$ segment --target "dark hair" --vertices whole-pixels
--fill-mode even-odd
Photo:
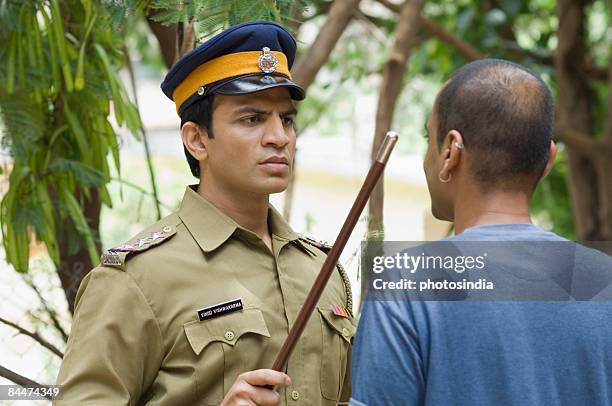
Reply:
[[[534,73],[522,66],[505,60],[483,59],[468,64],[458,70],[440,92],[436,104],[438,124],[438,135],[437,140],[439,148],[450,130],[458,130],[462,135],[465,146],[474,157],[472,168],[475,179],[485,187],[496,185],[510,186],[526,175],[537,183],[545,168],[548,158],[549,147],[552,137],[553,105],[551,93],[547,85]]]
[[[212,118],[214,106],[214,94],[211,94],[196,101],[189,105],[180,112],[181,123],[180,125],[182,129],[183,124],[190,121],[196,123],[201,128],[207,131],[208,137],[212,139],[214,136],[212,132]],[[200,174],[199,161],[192,156],[184,145],[184,152],[191,171],[194,177],[199,178]]]

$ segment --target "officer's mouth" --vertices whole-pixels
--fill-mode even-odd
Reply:
[[[280,156],[273,156],[259,163],[259,166],[263,166],[261,167],[272,170],[288,170],[289,166],[289,163],[286,157]]]

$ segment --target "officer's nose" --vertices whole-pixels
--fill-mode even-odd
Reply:
[[[290,129],[284,125],[282,117],[272,114],[269,118],[262,141],[264,146],[273,146],[276,148],[284,148],[290,141],[290,135],[289,133]]]

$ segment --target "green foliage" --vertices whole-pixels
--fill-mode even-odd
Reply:
[[[489,1],[458,0],[454,1],[425,2],[423,15],[457,38],[469,44],[487,57],[502,58],[523,64],[542,76],[550,86],[556,99],[557,86],[552,64],[557,41],[558,21],[555,0],[511,0]],[[378,91],[381,72],[390,50],[397,14],[374,11],[364,7],[370,23],[364,23],[363,19],[354,21],[344,34],[317,80],[315,86],[309,90],[309,97],[300,106],[300,124],[331,129],[330,133],[337,133],[336,128],[326,123],[341,123],[351,119],[340,115],[338,105],[349,103],[358,96]],[[400,140],[399,151],[424,149],[420,138],[411,136],[421,128],[426,117],[423,110],[430,110],[435,94],[452,73],[468,61],[449,45],[436,37],[427,34],[423,31],[424,41],[412,50],[403,90],[397,105],[394,120],[394,128],[407,135]],[[531,207],[534,218],[541,225],[568,238],[576,238],[576,233],[567,183],[567,165],[564,154],[560,153],[553,170],[537,189]],[[587,42],[593,67],[606,70],[612,54],[609,1],[595,0],[587,8]],[[606,81],[593,81],[592,107],[593,111],[593,130],[595,134],[601,134],[609,114],[607,103],[609,88]],[[325,89],[341,82],[350,84],[327,96]],[[330,109],[321,108],[326,104],[335,107]],[[335,93],[342,94],[342,98],[333,97]]]
[[[0,116],[3,133],[2,143],[8,150],[13,160],[8,191],[2,199],[0,210],[4,248],[9,262],[20,272],[27,272],[30,239],[34,238],[45,243],[51,258],[57,265],[61,261],[58,242],[65,229],[74,229],[79,237],[76,242],[87,248],[92,261],[97,261],[96,237],[90,228],[83,212],[83,200],[96,188],[103,203],[112,205],[106,187],[110,180],[107,156],[112,153],[115,165],[119,171],[118,135],[111,122],[111,116],[119,126],[125,126],[136,136],[141,124],[138,111],[128,97],[117,72],[124,57],[119,51],[122,39],[114,29],[110,3],[91,0],[32,0],[24,1],[6,0],[0,8],[0,62]]]
[[[465,0],[457,2],[427,3],[426,12],[433,20],[472,45],[486,56],[506,59],[523,64],[542,76],[551,87],[555,96],[557,87],[552,62],[557,40],[558,21],[556,14],[556,2],[551,0],[540,0],[534,1],[512,0],[475,2]],[[565,155],[561,152],[552,171],[535,192],[531,207],[534,218],[543,226],[568,238],[577,238],[569,194],[567,176],[567,166]],[[587,44],[594,65],[606,69],[610,56],[610,11],[606,1],[599,0],[592,2],[587,11]],[[432,39],[427,45],[432,52],[421,57],[422,69],[444,74],[444,81],[456,69],[466,62],[446,45]],[[606,82],[595,84],[592,102],[594,116],[593,131],[601,134],[607,114],[606,100],[609,89]],[[450,58],[452,63],[439,63]]]
[[[242,22],[254,20],[268,20],[287,24],[294,22],[291,16],[293,3],[300,5],[301,1],[283,0],[151,0],[149,8],[160,11],[152,19],[165,24],[181,22],[194,22],[196,31],[200,40],[204,39],[225,28]]]
[[[556,94],[556,86],[552,64],[552,59],[557,39],[558,19],[555,12],[556,2],[548,0],[527,1],[519,0],[505,0],[498,2],[461,0],[456,2],[426,3],[425,14],[442,27],[473,46],[488,57],[501,58],[523,64],[542,76]],[[540,225],[568,238],[575,238],[576,234],[566,177],[567,167],[564,154],[560,154],[552,172],[538,187],[534,195],[531,207],[533,216]],[[446,44],[432,38],[419,48],[411,62],[410,74],[424,72],[442,81],[447,80],[454,71],[467,62]],[[598,35],[593,38],[592,47],[600,43],[602,34],[600,30]],[[598,1],[594,7],[597,11],[604,2]]]
[[[557,159],[556,164],[546,178],[538,185],[531,203],[531,210],[536,220],[542,226],[552,230],[557,233],[564,236],[569,239],[575,239],[577,238],[571,206],[570,198],[567,187],[567,171],[566,156],[563,150],[560,150]]]
[[[127,21],[131,20],[132,17],[138,16],[142,16],[148,7],[151,0],[105,0],[97,3],[101,3],[102,11],[107,15],[107,21],[113,30],[124,29]]]
[[[145,19],[138,15],[135,16],[130,16],[123,27],[124,31],[124,37],[126,41],[126,46],[133,62],[137,62],[139,66],[146,66],[145,75],[157,78],[165,74],[167,68],[162,57],[157,40],[151,31]]]

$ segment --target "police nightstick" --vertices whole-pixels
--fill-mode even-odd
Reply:
[[[388,131],[378,151],[376,158],[369,171],[358,195],[321,269],[303,305],[289,334],[277,356],[272,368],[277,371],[283,371],[285,366],[307,323],[333,271],[342,251],[364,208],[374,188],[383,172],[390,155],[398,139],[398,134],[392,131]]]

